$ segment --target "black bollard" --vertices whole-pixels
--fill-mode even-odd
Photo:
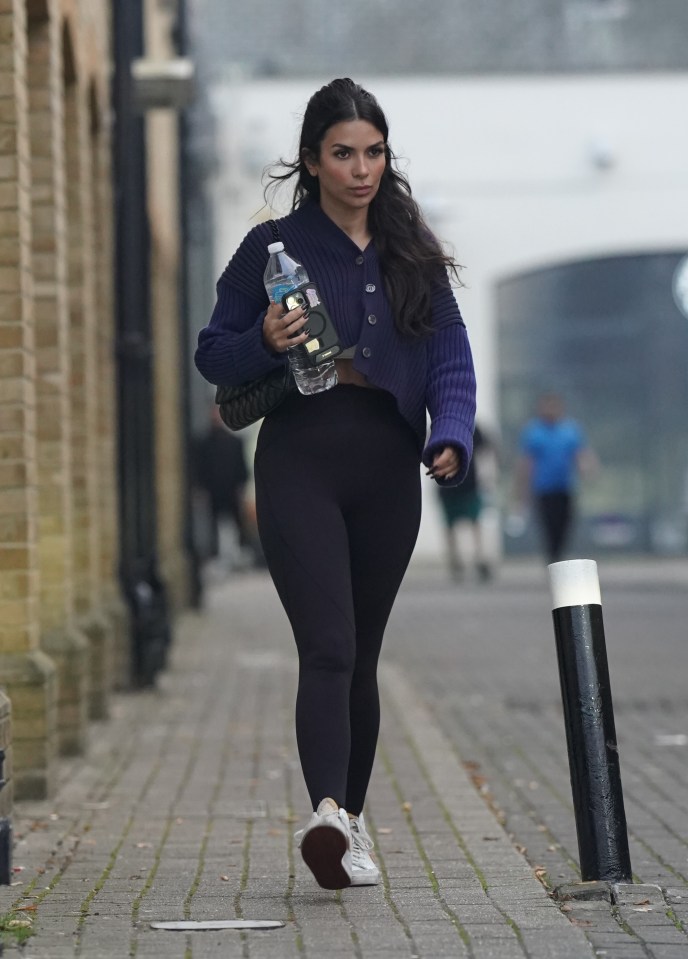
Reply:
[[[632,882],[631,867],[606,651],[600,591],[596,563],[590,560],[573,560],[548,566],[553,603],[553,615],[580,860],[581,876],[584,881]]]

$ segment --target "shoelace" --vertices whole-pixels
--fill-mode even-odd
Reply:
[[[370,859],[368,855],[369,851],[374,847],[374,842],[367,834],[361,832],[359,824],[353,821],[351,829],[352,845],[352,862],[354,866],[365,868],[369,865]]]

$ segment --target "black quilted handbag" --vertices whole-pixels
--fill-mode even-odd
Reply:
[[[273,370],[261,377],[236,386],[218,385],[215,400],[219,407],[221,416],[226,425],[234,431],[242,429],[262,418],[276,408],[290,392],[297,388],[289,366],[286,362],[283,367]],[[279,230],[275,221],[271,219],[269,222],[275,242],[280,240]]]
[[[226,425],[234,431],[240,430],[262,418],[276,408],[290,392],[297,389],[289,366],[285,363],[284,367],[273,370],[264,376],[237,386],[217,386],[215,401],[219,407],[221,416]]]

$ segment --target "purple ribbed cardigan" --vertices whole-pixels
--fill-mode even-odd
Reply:
[[[415,432],[422,461],[429,466],[436,451],[450,444],[461,452],[461,471],[448,485],[454,485],[464,478],[472,453],[472,437],[475,413],[475,377],[467,333],[449,281],[439,283],[433,294],[432,315],[434,333],[421,340],[399,335],[386,294],[374,242],[363,251],[312,201],[308,201],[277,223],[287,252],[303,264],[322,292],[344,348],[357,345],[353,366],[376,386],[394,394],[400,412]],[[273,240],[268,223],[261,223],[246,235],[218,282],[216,305],[209,323],[200,333],[194,363],[209,383],[235,385],[257,377],[287,362],[285,355],[275,355],[266,348],[261,333],[268,300],[262,280],[268,257],[267,246]],[[431,418],[430,436],[426,444],[426,408]]]

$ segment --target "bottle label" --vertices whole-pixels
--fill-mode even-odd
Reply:
[[[271,287],[269,295],[273,303],[280,304],[284,295],[291,291],[294,287],[294,283],[280,283],[272,287]]]

